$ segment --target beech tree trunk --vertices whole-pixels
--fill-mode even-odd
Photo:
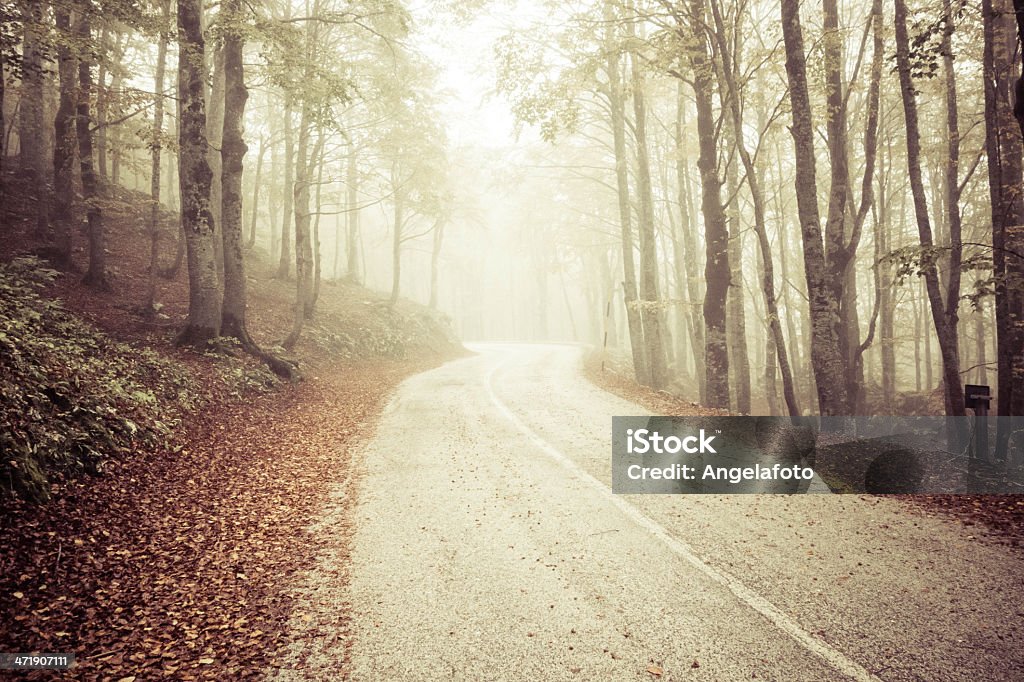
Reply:
[[[210,196],[210,205],[213,218],[215,255],[219,280],[223,289],[224,273],[224,259],[221,211],[222,207],[222,141],[225,113],[225,81],[224,50],[222,37],[218,37],[217,43],[213,44],[213,66],[207,111],[206,127],[208,142],[208,155],[212,176]]]
[[[189,312],[185,326],[178,337],[178,343],[204,347],[208,341],[220,335],[222,316],[222,300],[219,286],[214,241],[214,219],[210,204],[212,173],[207,155],[208,147],[206,136],[206,103],[204,58],[205,44],[202,29],[202,3],[198,0],[178,0],[177,20],[179,53],[178,70],[178,90],[180,101],[179,130],[179,186],[181,198],[181,217],[185,238],[189,279]]]
[[[7,154],[5,105],[6,85],[4,77],[0,77],[0,205],[5,205],[6,197],[6,191],[3,168],[5,159]],[[6,66],[5,63],[4,50],[0,49],[0,74],[4,74]]]
[[[759,173],[743,139],[743,124],[739,90],[736,81],[728,42],[725,35],[724,22],[717,0],[712,0],[711,5],[716,27],[716,37],[722,61],[722,72],[728,92],[729,112],[737,152],[744,167],[746,180],[752,198],[755,230],[758,241],[763,293],[770,341],[767,349],[774,354],[783,383],[783,395],[790,416],[799,416],[800,412],[791,367],[783,333],[775,290],[773,256],[768,238],[765,216],[765,201]],[[766,362],[765,381],[770,405],[774,400],[775,366]]]
[[[606,54],[605,64],[609,82],[608,95],[615,161],[616,182],[623,262],[623,281],[624,303],[628,325],[632,358],[636,380],[641,384],[650,385],[651,381],[645,343],[637,286],[628,175],[628,164],[625,134],[625,109],[620,70],[620,57],[612,32],[614,13],[612,1],[606,0],[604,7],[606,26],[605,46]]]
[[[74,193],[75,119],[77,79],[77,63],[66,41],[60,41],[57,50],[59,86],[59,103],[54,122],[55,141],[53,157],[54,187],[53,217],[57,266],[63,268],[71,268],[74,227],[73,200]],[[64,36],[71,36],[71,9],[65,5],[55,6],[55,25],[58,32]]]
[[[696,369],[699,401],[704,404],[706,397],[706,371],[703,355],[705,347],[705,340],[699,282],[699,257],[695,236],[696,228],[691,207],[691,190],[688,173],[689,159],[685,152],[684,137],[686,102],[684,95],[684,85],[681,80],[677,85],[677,112],[675,124],[676,174],[681,233],[680,241],[683,251],[681,259],[677,259],[677,268],[681,277],[685,278],[687,296],[689,305],[686,311],[687,325],[690,331],[692,360]]]
[[[168,37],[168,26],[170,19],[170,0],[162,0],[161,7],[162,26],[160,33],[154,82],[155,92],[153,127],[153,139],[151,143],[151,174],[150,191],[152,203],[149,216],[150,260],[147,287],[147,298],[145,309],[147,314],[154,312],[156,300],[156,282],[158,266],[159,244],[159,219],[161,195],[161,160],[164,112],[164,86]]]
[[[654,205],[647,135],[647,114],[644,89],[645,83],[638,56],[633,52],[630,56],[632,94],[634,114],[634,134],[637,164],[636,177],[639,206],[638,219],[638,229],[640,252],[640,281],[641,316],[651,386],[656,389],[664,388],[670,380],[666,358],[665,327],[665,316],[659,299],[657,247],[654,222]],[[635,40],[635,19],[628,22],[630,39]]]
[[[705,275],[706,289],[703,308],[705,334],[706,404],[711,407],[729,409],[730,399],[726,304],[730,279],[727,221],[721,197],[721,183],[717,169],[717,146],[718,136],[712,104],[713,94],[713,66],[708,56],[705,25],[706,11],[704,0],[690,0],[692,25],[696,40],[691,52],[700,154],[698,161],[702,188],[702,211],[704,220],[706,252]]]
[[[1022,176],[1022,140],[1019,119],[1015,120],[1011,94],[1015,82],[1021,82],[1012,74],[1011,55],[1016,44],[1013,28],[1012,9],[1009,0],[982,0],[984,40],[983,55],[986,143],[992,224],[993,270],[995,284],[996,358],[998,388],[996,405],[998,416],[1019,416],[1024,415],[1024,311],[1024,180]],[[996,448],[997,459],[1006,459],[1010,435],[1006,420],[999,420]]]
[[[322,269],[322,258],[320,238],[321,204],[324,165],[323,150],[324,135],[322,129],[319,134],[317,148],[312,157],[317,165],[317,175],[314,204],[316,211],[313,219],[312,238],[313,262],[313,278],[312,291],[306,307],[305,314],[307,319],[313,316],[320,292]]]
[[[176,278],[185,260],[186,246],[186,235],[184,221],[179,221],[180,225],[176,242],[174,259],[170,266],[160,269],[159,275],[167,280]],[[177,165],[173,163],[172,155],[168,155],[170,187],[174,187],[175,174],[177,177],[177,183],[180,189],[180,153]],[[181,127],[181,116],[182,110],[181,97],[177,96],[177,86],[175,92],[176,113],[174,126],[175,136],[180,139]],[[176,192],[170,192],[168,198],[173,207],[176,196],[179,214],[182,208],[180,191]]]
[[[736,163],[730,163],[726,170],[726,194],[732,197],[732,204],[727,211],[727,224],[729,237],[728,252],[729,256],[730,280],[727,296],[727,339],[729,351],[729,359],[731,394],[731,404],[734,410],[742,414],[749,414],[751,407],[751,378],[743,289],[742,252],[742,226],[737,205],[739,201],[739,178]],[[724,137],[729,144],[731,135],[725,134]]]
[[[297,171],[294,188],[296,287],[296,301],[292,331],[284,344],[284,348],[292,348],[297,341],[304,322],[311,314],[310,304],[312,296],[313,268],[313,256],[310,229],[310,192],[308,148],[310,134],[307,115],[303,113],[300,124],[299,141],[296,159]]]
[[[430,288],[429,307],[433,309],[437,309],[438,299],[438,285],[439,265],[444,236],[446,221],[442,219],[438,222],[433,232],[433,239],[431,257]]]
[[[397,303],[400,293],[401,271],[401,249],[404,218],[404,207],[401,192],[401,181],[395,164],[393,162],[391,172],[391,182],[394,189],[393,208],[392,272],[392,285],[389,305],[393,306]]]
[[[83,281],[90,286],[103,290],[109,289],[106,268],[106,245],[97,175],[94,168],[93,153],[93,133],[91,129],[90,97],[92,89],[91,62],[86,58],[79,58],[78,63],[79,89],[77,97],[76,114],[76,127],[83,198],[86,208],[88,227],[89,257],[88,269]],[[78,12],[76,33],[80,40],[87,42],[90,38],[89,12]]]
[[[876,262],[878,273],[881,298],[879,316],[882,403],[884,414],[895,414],[896,378],[895,333],[895,300],[893,287],[891,266],[886,262]],[[878,183],[877,204],[877,212],[875,220],[875,238],[877,245],[877,252],[883,256],[891,251],[891,227],[889,218],[888,179],[888,171],[880,164]]]
[[[259,150],[255,172],[253,186],[253,193],[249,234],[246,247],[251,249],[255,246],[257,230],[259,201],[260,195],[260,185],[265,154],[267,147],[265,139],[261,136]]]
[[[356,153],[354,143],[350,148],[346,166],[346,187],[347,197],[346,220],[347,235],[346,242],[346,277],[351,283],[359,284],[361,280],[359,269],[359,252],[358,247],[360,210],[358,206],[358,173]]]
[[[35,191],[36,233],[42,237],[48,226],[48,209],[49,203],[43,133],[44,109],[43,93],[44,75],[44,61],[42,40],[44,3],[22,0],[21,5],[21,16],[24,30],[22,48],[22,94],[19,109],[19,143],[22,171],[29,179]]]
[[[964,400],[959,371],[959,353],[957,331],[957,312],[955,306],[947,310],[943,300],[935,259],[931,255],[934,245],[925,192],[922,180],[920,157],[920,138],[916,97],[910,69],[909,36],[907,26],[907,10],[905,0],[895,0],[895,30],[897,54],[897,63],[904,110],[906,129],[908,170],[920,242],[923,252],[920,267],[923,275],[942,360],[945,399],[947,415],[962,417],[965,413]]]
[[[281,233],[279,266],[275,277],[279,279],[289,279],[291,272],[292,255],[291,248],[291,236],[293,221],[295,184],[294,155],[294,135],[292,121],[292,99],[290,94],[286,94],[283,116],[284,148],[284,174],[283,211]]]
[[[222,309],[221,335],[237,338],[243,345],[251,344],[246,325],[246,310],[247,300],[245,262],[243,251],[242,198],[242,181],[244,157],[248,150],[242,134],[245,108],[249,93],[244,82],[242,22],[242,0],[223,0],[221,10],[225,25],[223,44],[219,52],[223,82],[224,101],[221,110],[220,152],[215,154],[220,167],[219,189],[221,201],[220,214],[224,264],[224,293]],[[211,202],[215,201],[215,192],[211,191]]]
[[[798,0],[781,0],[781,17],[786,56],[786,67],[792,116],[791,132],[794,139],[796,171],[795,185],[801,231],[811,326],[810,350],[820,414],[842,416],[850,414],[846,383],[845,363],[841,343],[840,307],[842,278],[836,275],[835,263],[828,263],[821,227],[815,171],[814,137],[806,71],[806,63]],[[835,249],[835,242],[830,239],[829,250]]]

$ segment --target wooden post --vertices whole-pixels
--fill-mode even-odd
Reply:
[[[987,417],[991,396],[990,386],[966,384],[965,389],[965,407],[972,409],[975,415],[975,431],[973,459],[988,462],[988,428]]]

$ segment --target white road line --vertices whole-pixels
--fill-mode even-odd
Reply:
[[[852,679],[864,682],[879,682],[879,678],[844,654],[827,643],[815,638],[792,618],[729,574],[713,567],[701,560],[687,544],[670,534],[662,525],[651,519],[621,496],[614,495],[606,485],[581,468],[571,459],[534,432],[504,403],[497,397],[493,387],[493,377],[508,361],[493,366],[484,379],[485,388],[493,404],[508,420],[540,449],[598,492],[614,505],[636,524],[654,536],[672,551],[715,582],[725,587],[744,603],[791,637],[807,650],[823,659],[837,670]]]

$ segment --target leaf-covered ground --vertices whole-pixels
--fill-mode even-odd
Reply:
[[[13,504],[0,517],[0,651],[75,652],[79,662],[73,674],[76,679],[96,680],[149,679],[254,679],[275,662],[293,604],[289,591],[325,539],[307,531],[322,509],[330,489],[349,474],[353,447],[366,435],[394,384],[430,363],[382,360],[356,367],[323,367],[321,376],[250,401],[233,400],[205,411],[173,440],[180,452],[168,448],[120,458],[109,465],[105,476],[69,483],[46,505]],[[338,610],[335,636],[345,636],[348,612]],[[46,679],[54,673],[27,674],[25,679]]]
[[[334,484],[346,479],[358,440],[367,434],[392,388],[404,377],[462,351],[443,316],[404,300],[392,309],[381,295],[345,281],[324,282],[316,313],[293,352],[306,379],[295,385],[265,385],[259,362],[227,346],[205,354],[172,347],[187,310],[187,271],[157,282],[160,311],[153,317],[143,313],[150,241],[139,209],[148,205],[138,192],[109,186],[104,208],[112,290],[99,293],[80,284],[87,257],[83,236],[75,232],[74,269],[59,275],[43,290],[23,287],[2,308],[4,380],[0,385],[0,445],[25,449],[47,443],[50,500],[38,505],[0,490],[0,652],[75,652],[79,663],[67,677],[88,680],[232,680],[258,677],[275,663],[291,612],[293,578],[310,564],[323,538],[309,532]],[[294,282],[273,280],[268,254],[248,252],[250,331],[263,347],[275,347],[291,324]],[[6,199],[0,203],[0,264],[48,254],[49,237],[34,234],[34,199],[5,162]],[[177,238],[176,219],[168,213],[162,226],[161,265],[169,265]],[[68,442],[92,447],[86,457],[62,462]],[[17,673],[17,679],[50,679],[57,673]],[[343,637],[348,613],[339,609],[336,630]]]

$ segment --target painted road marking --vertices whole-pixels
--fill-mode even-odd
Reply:
[[[510,422],[540,449],[594,489],[635,523],[655,537],[673,552],[709,578],[728,589],[733,595],[791,637],[805,649],[823,659],[838,671],[859,682],[879,682],[879,678],[837,649],[827,643],[815,638],[793,619],[771,603],[744,585],[741,581],[727,573],[711,566],[698,557],[687,544],[670,534],[662,525],[651,519],[621,496],[614,495],[606,485],[581,468],[571,459],[534,432],[504,403],[496,395],[493,386],[494,375],[510,361],[504,360],[491,368],[484,378],[485,388],[493,404]]]

